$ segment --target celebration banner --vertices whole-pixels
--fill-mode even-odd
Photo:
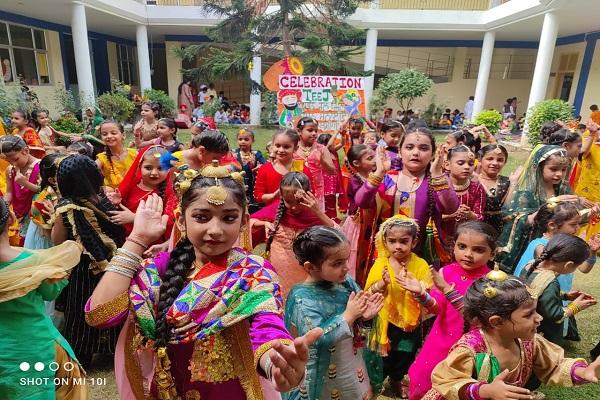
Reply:
[[[280,75],[277,101],[279,120],[279,124],[283,127],[295,128],[298,120],[303,117],[311,117],[319,121],[319,128],[325,133],[336,133],[343,122],[350,116],[361,116],[365,115],[364,77],[331,76]]]

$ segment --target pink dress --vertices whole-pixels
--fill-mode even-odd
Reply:
[[[431,380],[431,374],[435,366],[446,358],[451,348],[463,335],[463,318],[461,312],[454,307],[438,289],[434,288],[430,293],[438,303],[438,314],[431,330],[425,341],[421,350],[408,372],[410,381],[409,392],[409,399],[413,400],[422,399],[432,385]],[[464,270],[460,264],[456,262],[443,267],[440,272],[448,284],[454,284],[457,292],[464,296],[473,281],[483,276],[491,270],[486,265],[473,270]]]
[[[330,151],[331,156],[334,164],[335,170],[334,174],[328,174],[323,171],[324,185],[324,196],[336,195],[342,193],[341,182],[341,170],[339,160],[337,153]]]
[[[324,189],[324,172],[321,164],[321,160],[325,152],[329,150],[323,145],[315,142],[310,153],[307,156],[299,147],[295,154],[301,157],[305,160],[305,166],[309,171],[311,175],[310,177],[311,191],[315,196],[322,210],[325,210],[324,197],[325,196]]]

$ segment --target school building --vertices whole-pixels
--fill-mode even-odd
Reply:
[[[462,110],[468,97],[475,95],[475,112],[485,108],[500,108],[508,97],[518,97],[518,114],[544,98],[560,98],[571,102],[585,120],[591,104],[600,102],[594,89],[600,87],[600,52],[597,48],[600,35],[600,0],[373,0],[363,2],[348,22],[367,31],[363,55],[354,57],[351,61],[357,67],[377,72],[368,81],[366,94],[368,98],[376,82],[387,74],[408,67],[419,69],[429,75],[436,83],[430,93],[415,104],[415,108],[425,108],[434,94],[437,103]],[[220,21],[202,8],[202,0],[16,0],[3,2],[0,12],[0,60],[4,85],[16,85],[20,76],[36,93],[53,114],[57,109],[54,98],[55,89],[65,86],[90,98],[111,89],[111,79],[117,79],[131,85],[136,93],[150,87],[163,90],[175,98],[182,79],[181,68],[189,68],[203,60],[184,62],[173,54],[173,49],[207,42],[206,29]],[[257,122],[260,111],[260,95],[252,95],[244,80],[215,81],[216,91],[223,90],[229,99],[251,104],[253,122]],[[256,81],[268,67],[267,62],[255,57],[251,74]],[[277,2],[259,1],[267,14]]]

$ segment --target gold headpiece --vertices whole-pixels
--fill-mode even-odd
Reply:
[[[494,154],[498,155],[502,155],[503,153],[501,149],[497,144],[496,147],[493,151]]]
[[[546,200],[547,208],[549,209],[553,209],[557,206],[560,201],[559,202],[558,197],[551,197]]]
[[[175,189],[180,198],[190,187],[192,182],[199,174],[199,172],[191,168],[186,164],[180,166],[175,174],[177,179],[174,185]]]
[[[501,282],[505,281],[509,278],[508,274],[500,270],[498,266],[496,265],[493,270],[486,274],[486,278],[491,281],[497,282]],[[483,291],[484,296],[489,299],[496,297],[498,293],[497,289],[488,282],[486,286]]]
[[[244,186],[244,172],[233,172],[226,166],[220,166],[218,160],[213,160],[211,164],[206,166],[199,172],[191,168],[187,165],[182,165],[176,174],[177,180],[175,184],[175,189],[180,197],[190,188],[193,180],[200,176],[207,178],[215,178],[215,185],[208,188],[207,193],[207,201],[211,204],[219,206],[224,204],[228,196],[228,191],[221,186],[219,179],[230,177],[236,181],[240,185]]]

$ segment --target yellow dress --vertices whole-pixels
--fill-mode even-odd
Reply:
[[[101,172],[104,177],[104,185],[116,189],[123,179],[129,168],[133,163],[137,155],[137,150],[132,148],[126,148],[127,153],[123,160],[116,159],[114,156],[111,164],[106,153],[104,152],[98,154],[97,158],[101,163]]]
[[[577,177],[574,183],[573,188],[575,194],[588,200],[596,203],[600,202],[600,143],[593,143],[588,152],[583,155]],[[595,234],[600,233],[600,217],[596,216],[592,216],[588,225],[582,227],[582,232],[585,232],[586,238],[589,239]],[[584,141],[589,137],[590,132],[586,131],[583,136]]]

